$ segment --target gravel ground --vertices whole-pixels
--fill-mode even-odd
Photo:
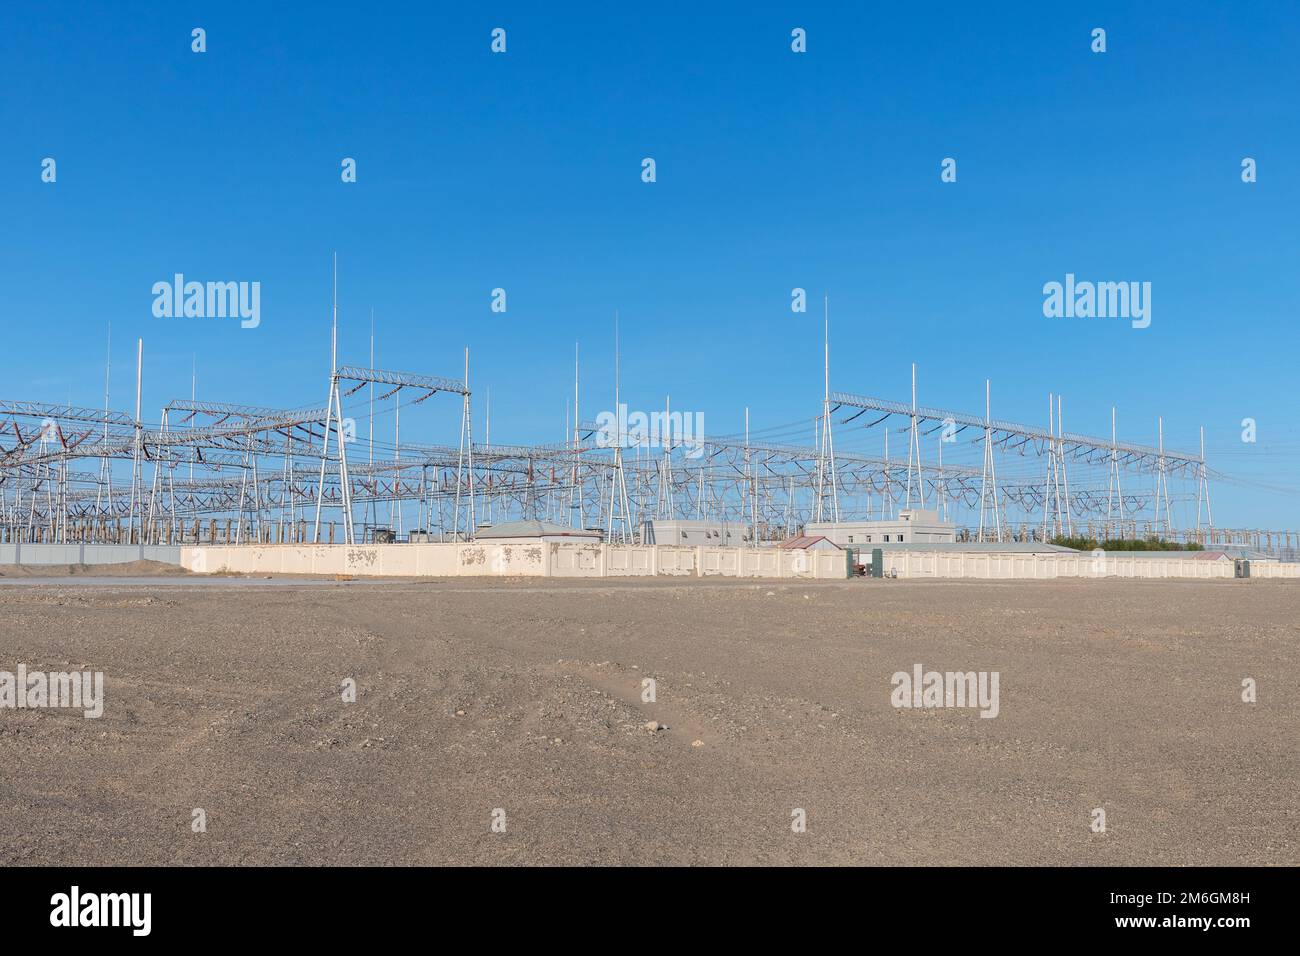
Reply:
[[[29,564],[11,565],[0,564],[0,580],[9,579],[78,578],[96,578],[113,577],[124,578],[144,576],[165,578],[190,575],[186,570],[177,566],[149,560],[138,560],[130,562],[107,564],[67,564],[51,565]]]
[[[103,670],[107,700],[100,720],[66,710],[0,710],[0,864],[1300,864],[1296,699],[1300,584],[1285,581],[1004,583],[865,581],[796,584],[739,582],[334,582],[270,587],[192,584],[38,585],[0,588],[0,670]],[[999,672],[1000,715],[982,720],[975,709],[894,709],[891,674],[924,669]],[[1241,701],[1243,678],[1258,681],[1258,703]],[[1089,829],[1096,807],[1106,810],[1106,832]],[[656,702],[642,701],[642,679],[656,681]],[[357,682],[356,703],[341,699],[345,678]],[[806,833],[791,829],[794,810],[806,811]],[[207,832],[194,833],[194,809],[205,811]],[[495,809],[504,810],[505,832],[491,832]]]

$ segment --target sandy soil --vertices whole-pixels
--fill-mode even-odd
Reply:
[[[196,586],[28,586],[0,589],[0,669],[104,670],[108,701],[98,721],[68,711],[0,710],[0,864],[660,864],[1300,864],[1298,661],[1300,584],[1268,581],[999,583],[863,581],[812,584],[444,582],[209,587]],[[920,663],[927,669],[999,671],[1000,716],[982,720],[974,710],[892,708],[890,676]],[[1258,703],[1241,702],[1242,678],[1258,681]],[[1107,811],[1106,833],[1088,829],[1095,807]],[[656,680],[657,702],[641,701],[642,678]],[[343,679],[357,681],[357,703],[340,699]],[[206,811],[207,833],[192,832],[193,808]],[[807,832],[791,832],[794,809],[807,811]],[[490,832],[494,808],[505,810],[506,832]]]
[[[89,576],[100,577],[170,576],[190,574],[186,570],[175,565],[149,560],[138,560],[129,562],[107,564],[11,565],[0,565],[0,577],[36,578]]]

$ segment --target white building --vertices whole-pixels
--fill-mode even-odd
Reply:
[[[810,522],[805,525],[804,534],[809,536],[824,535],[838,545],[859,547],[887,544],[943,543],[956,541],[956,523],[940,521],[937,511],[921,509],[900,510],[897,519],[848,522]]]
[[[480,526],[475,535],[475,540],[488,541],[495,543],[531,543],[548,542],[599,543],[604,538],[600,530],[572,528],[547,521],[533,520],[519,520],[488,526]]]
[[[741,523],[724,523],[701,520],[678,520],[653,519],[642,522],[642,544],[689,546],[742,546],[748,539],[748,527]]]

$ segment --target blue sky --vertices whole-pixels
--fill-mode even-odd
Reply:
[[[338,250],[342,359],[367,363],[370,308],[376,310],[379,366],[457,376],[469,346],[476,399],[491,387],[494,441],[560,441],[576,340],[583,350],[583,418],[612,406],[613,311],[621,313],[624,400],[634,407],[702,410],[710,434],[740,432],[747,404],[755,431],[787,439],[811,428],[821,394],[821,308],[792,314],[790,289],[831,295],[832,388],[904,400],[916,360],[923,404],[978,411],[990,376],[996,416],[1039,423],[1049,391],[1064,393],[1068,430],[1104,434],[1116,403],[1122,437],[1151,443],[1161,414],[1169,447],[1193,448],[1204,424],[1211,465],[1244,479],[1214,488],[1218,525],[1300,526],[1295,386],[1300,119],[1295,108],[1300,7],[1293,3],[999,4],[658,4],[619,11],[607,4],[367,5],[322,3],[298,10],[263,4],[64,4],[0,10],[0,175],[4,397],[100,404],[106,323],[114,327],[114,406],[132,407],[134,338],[145,338],[145,414],[189,393],[191,356],[197,353],[200,398],[292,407],[324,401],[329,361],[330,254]],[[262,323],[251,331],[230,320],[154,318],[150,287],[179,271],[191,279],[260,281]],[[1153,322],[1044,318],[1042,286],[1070,272],[1083,279],[1151,281]],[[420,441],[454,441],[452,414],[423,405],[409,426]],[[879,451],[875,435],[845,432],[840,447]],[[808,53],[790,52],[791,28],[807,29]],[[507,54],[489,52],[493,27],[507,29]],[[958,182],[940,183],[942,158],[958,160]],[[358,182],[340,182],[341,158],[357,159]],[[1258,443],[1240,442],[1242,418],[1257,419]],[[58,182],[41,183],[41,158],[57,159]],[[507,289],[508,313],[489,311],[494,287]],[[1090,52],[1092,28],[1107,29],[1107,53]],[[1258,183],[1241,183],[1240,162],[1257,159]],[[207,53],[190,52],[193,27],[207,30]],[[639,178],[645,156],[656,159],[657,183]]]

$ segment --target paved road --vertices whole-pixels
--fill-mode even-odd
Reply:
[[[180,576],[124,577],[87,575],[83,576],[37,577],[0,577],[0,585],[19,586],[83,587],[87,586],[106,587],[134,586],[161,587],[226,587],[354,584],[363,582],[338,582],[333,580],[319,579],[210,577],[206,576]]]

